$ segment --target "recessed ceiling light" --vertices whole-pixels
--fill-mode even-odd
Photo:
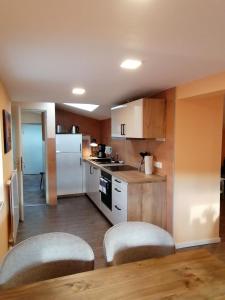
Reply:
[[[142,65],[142,62],[140,60],[128,59],[124,61],[123,61],[120,66],[121,68],[125,69],[134,70],[138,68]]]
[[[84,88],[73,88],[72,93],[76,95],[82,95],[86,93],[84,92],[86,92]]]
[[[70,103],[64,103],[65,105],[77,108],[83,110],[91,112],[98,108],[99,106],[100,105],[90,104],[86,104]]]

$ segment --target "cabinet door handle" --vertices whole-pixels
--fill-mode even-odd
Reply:
[[[125,137],[125,125],[127,124],[123,124],[123,134]]]
[[[123,124],[121,124],[121,135],[123,135]]]
[[[123,210],[121,209],[116,205],[115,204],[115,208],[120,211]]]
[[[118,183],[120,183],[122,182],[116,179],[114,180]]]
[[[92,173],[92,166],[90,164],[90,174],[93,175],[95,173]]]
[[[120,192],[122,192],[116,188],[114,188],[115,191]]]

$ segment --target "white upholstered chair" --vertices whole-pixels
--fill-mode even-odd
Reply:
[[[163,256],[175,253],[175,247],[174,240],[168,232],[161,228],[152,224],[144,222],[123,222],[125,223],[120,223],[112,227],[106,232],[103,243],[104,251],[106,262],[108,266],[116,265],[150,258]]]
[[[9,288],[44,280],[86,271],[93,270],[94,268],[94,254],[91,247],[86,242],[80,238],[71,234],[65,233],[55,232],[51,233],[41,234],[30,238],[21,242],[10,250],[5,257],[0,267],[0,288]]]

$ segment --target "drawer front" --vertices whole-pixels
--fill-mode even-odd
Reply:
[[[126,183],[118,178],[117,178],[113,176],[112,178],[112,182],[113,186],[115,186],[119,188],[119,190],[127,190],[127,183]]]
[[[113,218],[112,222],[114,225],[122,222],[126,222],[127,220],[127,211],[125,210],[119,210],[115,208],[115,205],[113,208]]]
[[[127,209],[127,193],[121,189],[120,190],[117,186],[113,186],[112,191],[112,201],[113,205],[119,205],[117,206],[121,209]]]

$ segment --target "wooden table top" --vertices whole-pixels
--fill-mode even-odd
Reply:
[[[37,299],[50,300],[91,299],[100,300],[121,299],[119,300],[128,299],[130,300],[135,299],[141,300],[145,299],[183,299],[199,299],[225,299],[225,263],[204,249],[188,251],[178,253],[178,254],[158,259],[153,259],[92,271],[50,280],[6,291],[0,293],[0,298],[5,300],[10,299],[33,300]]]

